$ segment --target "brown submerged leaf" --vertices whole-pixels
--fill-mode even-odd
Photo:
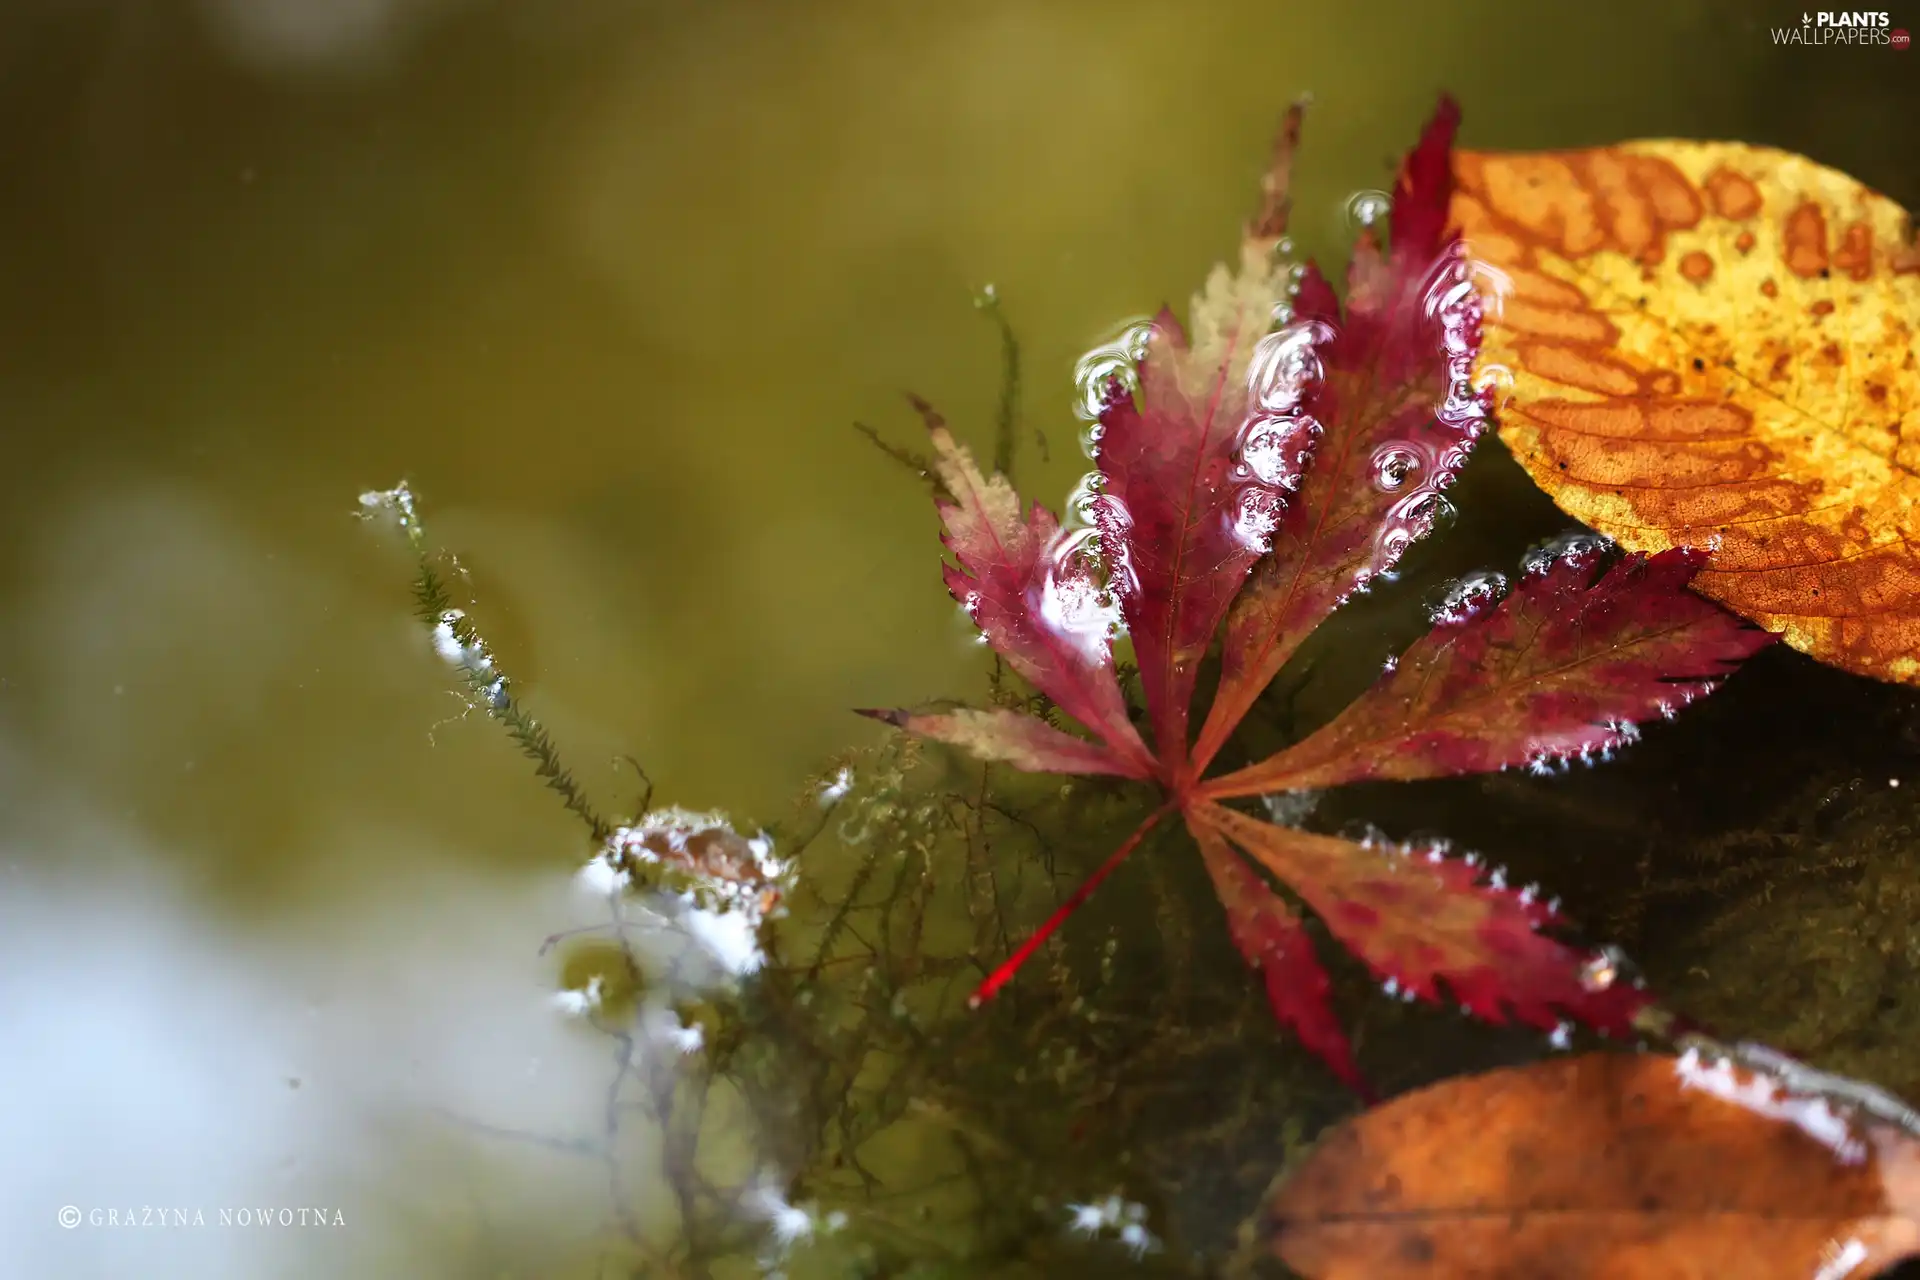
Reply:
[[[1310,1280],[1447,1280],[1601,1280],[1863,1280],[1920,1250],[1920,1145],[1899,1130],[1858,1125],[1821,1102],[1787,1096],[1767,1077],[1695,1056],[1593,1054],[1451,1080],[1395,1100],[1334,1130],[1283,1185],[1260,1226],[1271,1251]]]
[[[1636,551],[1712,546],[1716,557],[1693,586],[1823,662],[1882,679],[1920,684],[1920,380],[1920,260],[1904,210],[1845,175],[1786,152],[1734,143],[1642,141],[1589,150],[1530,154],[1456,153],[1453,215],[1475,256],[1511,282],[1502,307],[1489,309],[1479,368],[1504,367],[1515,381],[1499,430],[1516,458],[1564,510]]]

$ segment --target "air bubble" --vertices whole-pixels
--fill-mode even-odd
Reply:
[[[1059,531],[1045,554],[1038,611],[1041,624],[1076,647],[1089,662],[1103,662],[1121,628],[1120,612],[1112,594],[1103,581],[1103,565],[1098,552],[1099,534],[1092,528]]]
[[[1065,502],[1066,525],[1071,528],[1094,527],[1100,523],[1104,510],[1112,501],[1105,493],[1106,477],[1096,470],[1084,473],[1069,494]]]
[[[1386,493],[1397,492],[1411,484],[1418,484],[1422,477],[1422,456],[1413,449],[1399,444],[1384,445],[1375,451],[1372,462],[1372,477],[1375,487]]]
[[[1117,393],[1131,395],[1138,387],[1138,365],[1145,358],[1153,330],[1151,320],[1138,319],[1127,322],[1116,337],[1091,349],[1080,357],[1075,366],[1075,412],[1082,420],[1097,423],[1106,404]],[[1097,447],[1098,436],[1094,436],[1091,443]]]
[[[1259,411],[1274,417],[1296,414],[1304,401],[1317,387],[1324,375],[1316,347],[1333,340],[1335,330],[1323,321],[1311,320],[1288,325],[1265,336],[1256,347],[1249,364],[1248,385],[1250,398]]]
[[[1414,532],[1414,537],[1423,537],[1435,531],[1449,527],[1458,518],[1458,509],[1448,498],[1437,492],[1428,492],[1419,495],[1417,501],[1410,502],[1401,516]]]
[[[1373,189],[1366,189],[1354,193],[1347,199],[1345,209],[1347,220],[1356,228],[1373,226],[1390,213],[1392,201],[1390,196],[1385,192]]]
[[[1483,364],[1475,374],[1471,383],[1473,392],[1493,411],[1501,409],[1511,397],[1515,383],[1515,376],[1509,367],[1499,364]]]

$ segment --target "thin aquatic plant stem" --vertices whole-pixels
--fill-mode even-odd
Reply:
[[[480,709],[503,726],[523,754],[535,764],[536,775],[561,798],[564,806],[586,824],[595,842],[603,845],[612,837],[615,828],[592,806],[561,759],[543,724],[525,711],[511,692],[512,681],[499,669],[491,650],[485,646],[469,618],[454,606],[444,578],[436,569],[418,512],[418,500],[404,479],[391,490],[362,494],[362,508],[392,510],[402,527],[417,563],[414,593],[417,618],[432,632],[445,625],[459,645],[459,658],[450,657]],[[479,666],[467,655],[478,655]]]

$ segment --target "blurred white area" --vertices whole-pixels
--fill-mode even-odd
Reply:
[[[0,1251],[14,1276],[253,1280],[259,1276],[454,1276],[487,1237],[564,1250],[608,1221],[604,1173],[593,1163],[465,1129],[453,1116],[554,1137],[595,1133],[611,1057],[604,1043],[557,1014],[533,953],[537,921],[560,919],[552,893],[529,883],[477,883],[452,860],[404,839],[362,833],[388,851],[394,871],[359,904],[319,903],[313,915],[244,928],[203,911],[161,871],[165,853],[69,808],[57,874],[21,870],[54,850],[9,848],[0,916],[0,1011],[10,1048],[0,1059],[0,1143],[10,1155],[0,1172]],[[59,1226],[61,1207],[106,1213],[203,1216],[205,1226]],[[221,1211],[320,1208],[328,1226],[222,1226]]]
[[[556,1275],[614,1220],[603,1164],[480,1128],[558,1139],[598,1136],[614,1059],[611,1042],[556,1007],[557,959],[537,955],[547,933],[606,920],[606,906],[576,885],[565,839],[505,866],[498,845],[553,802],[529,775],[524,790],[454,781],[471,758],[521,772],[478,717],[431,747],[423,711],[444,673],[405,621],[405,577],[363,594],[348,581],[354,539],[379,537],[341,512],[341,569],[317,570],[187,491],[150,485],[57,504],[0,621],[0,1021],[7,1039],[0,1075],[0,1273],[40,1280],[217,1280]],[[645,1126],[624,1130],[629,1188],[644,1203],[653,1162]],[[326,1225],[222,1225],[221,1213],[320,1210]],[[141,1222],[149,1213],[171,1225],[95,1225],[112,1212]],[[66,1206],[81,1211],[77,1228],[59,1225]]]
[[[206,23],[220,43],[242,61],[264,71],[349,73],[379,70],[434,20],[464,0],[199,0]]]

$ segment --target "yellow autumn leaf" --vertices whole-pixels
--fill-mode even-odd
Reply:
[[[1453,217],[1503,298],[1490,309],[1480,368],[1504,367],[1514,379],[1499,430],[1514,455],[1563,510],[1636,551],[1712,546],[1717,554],[1693,586],[1821,661],[1881,679],[1920,684],[1920,516],[1920,263],[1905,210],[1847,175],[1787,152],[1735,143],[1641,141],[1592,150],[1520,154],[1457,152]]]

